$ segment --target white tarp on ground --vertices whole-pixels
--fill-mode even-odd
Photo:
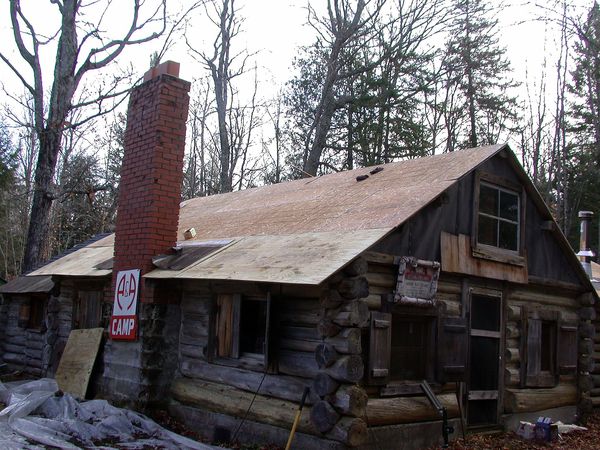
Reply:
[[[7,405],[0,413],[0,448],[9,450],[30,449],[45,449],[47,445],[65,449],[91,448],[96,449],[140,449],[147,448],[208,450],[216,448],[192,440],[166,430],[142,414],[112,406],[106,400],[95,400],[79,402],[69,394],[57,395],[58,387],[54,379],[42,379],[21,384],[0,385],[0,402]]]

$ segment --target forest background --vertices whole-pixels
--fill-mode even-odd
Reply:
[[[168,58],[182,63],[182,77],[192,81],[182,199],[208,195],[353,168],[459,150],[474,146],[509,142],[552,211],[557,222],[576,248],[579,210],[599,211],[600,195],[600,8],[595,1],[550,0],[543,3],[475,0],[316,0],[300,4],[233,0],[170,1],[162,0],[48,0],[4,2],[0,16],[0,235],[0,277],[9,279],[97,234],[112,231],[115,218],[128,91],[147,69]],[[592,232],[598,236],[597,218]]]

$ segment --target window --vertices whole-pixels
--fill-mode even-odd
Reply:
[[[394,395],[421,392],[418,385],[424,378],[433,382],[435,373],[435,356],[436,318],[435,311],[426,312],[422,310],[411,313],[397,312],[391,313],[371,312],[371,318],[369,352],[369,369],[367,377],[369,385],[387,386],[380,391],[380,395]]]
[[[487,183],[481,181],[479,187],[479,200],[477,238],[477,243],[511,251],[518,252],[520,248],[520,197],[517,192]]]
[[[261,297],[251,296],[243,296],[239,294],[221,294],[216,297],[215,308],[214,333],[213,349],[212,353],[215,358],[222,361],[229,360],[241,360],[248,366],[265,367],[268,360],[268,349],[270,296]]]
[[[523,369],[522,383],[527,387],[551,387],[556,385],[558,381],[558,366],[556,357],[558,346],[559,320],[559,313],[554,311],[535,309],[529,309],[525,313],[523,341],[522,346],[525,356],[525,363]]]
[[[390,380],[416,380],[420,381],[428,377],[427,370],[427,363],[429,358],[430,342],[432,331],[432,325],[431,321],[424,317],[414,317],[397,315],[393,315],[392,324],[390,375]]]
[[[40,298],[25,298],[22,302],[19,308],[18,326],[22,328],[37,330],[42,330],[44,323],[44,301]]]

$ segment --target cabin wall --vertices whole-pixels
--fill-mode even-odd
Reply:
[[[4,351],[1,347],[5,341],[5,333],[8,321],[8,302],[9,302],[8,298],[0,294],[0,351],[0,364],[4,363],[3,355]]]
[[[591,325],[590,320],[594,315],[591,311],[591,295],[533,284],[519,284],[441,272],[436,297],[440,316],[466,317],[468,324],[469,312],[469,292],[474,289],[499,292],[503,299],[503,320],[501,350],[502,362],[499,392],[499,412],[502,420],[507,421],[511,415],[529,413],[567,406],[579,406],[578,414],[581,419],[591,408],[590,392],[593,385],[589,370],[595,370],[589,362],[593,349],[593,337],[587,330]],[[556,382],[546,387],[529,387],[526,382],[527,325],[526,311],[538,310],[555,313],[558,320],[557,333],[562,333],[563,339],[557,339],[557,366]],[[387,425],[434,419],[435,415],[430,413],[429,419],[424,415],[430,408],[424,397],[415,397],[409,386],[403,386],[404,394],[400,391],[393,397],[378,388],[368,388],[367,417],[371,425]],[[369,267],[366,277],[369,282],[368,304],[371,311],[385,310],[385,297],[394,290],[398,266],[392,264],[392,255],[375,252],[367,252],[362,255],[369,261]],[[434,389],[449,411],[449,417],[459,417],[455,383],[444,383]],[[467,398],[463,387],[461,399],[465,411]],[[572,355],[561,358],[561,354]],[[564,418],[574,420],[573,416]]]
[[[99,315],[102,309],[103,287],[102,282],[67,278],[57,281],[51,294],[5,294],[3,304],[0,310],[0,322],[2,322],[0,345],[2,349],[2,357],[9,370],[22,371],[33,376],[54,377],[71,330],[75,328],[87,328],[86,324],[90,326],[102,326],[103,322],[96,320],[86,321],[87,314]],[[76,298],[90,300],[85,308],[81,309],[85,301],[80,302],[78,314],[75,311],[74,306]],[[79,317],[74,320],[74,313]]]
[[[589,361],[592,383],[590,395],[592,404],[594,408],[600,408],[600,305],[596,304],[595,307],[595,316],[589,326],[591,332],[593,332],[593,338],[592,336],[593,346],[590,361]]]
[[[341,276],[325,287],[297,287],[281,285],[264,286],[251,283],[186,283],[183,290],[181,307],[182,311],[179,346],[179,370],[171,391],[173,399],[170,409],[173,415],[190,424],[200,420],[212,439],[227,435],[232,438],[240,424],[236,421],[231,422],[232,417],[246,417],[242,431],[235,439],[254,439],[285,444],[305,389],[310,388],[296,438],[302,448],[345,448],[343,443],[361,441],[367,426],[357,417],[364,408],[365,394],[359,389],[353,390],[353,385],[362,378],[361,333],[358,321],[367,323],[368,317],[357,317],[355,297],[343,301],[338,291],[329,288],[339,285],[345,277]],[[238,293],[254,297],[266,296],[267,291],[271,297],[269,351],[269,362],[266,368],[249,359],[230,359],[215,357],[210,350],[211,335],[214,331],[215,298],[220,294]],[[332,422],[320,433],[311,419],[320,407],[326,407],[325,416]],[[328,390],[321,396],[316,393],[315,381],[320,375],[323,379],[322,388]],[[366,314],[366,305],[359,310]]]
[[[292,423],[305,387],[311,388],[298,430],[304,448],[319,448],[322,444],[369,448],[376,436],[402,435],[419,423],[424,427],[434,424],[440,425],[438,415],[414,382],[385,386],[372,385],[369,380],[371,318],[378,312],[389,310],[388,296],[394,292],[398,268],[392,255],[379,252],[367,252],[317,288],[241,283],[215,283],[185,282],[182,288],[177,354],[178,363],[171,389],[170,413],[191,425],[202,423],[211,438],[227,436],[232,437],[239,423],[232,418],[246,417],[244,435],[256,437],[267,436],[274,442],[284,442]],[[523,310],[534,308],[555,311],[563,324],[579,326],[582,322],[583,301],[576,292],[454,274],[442,273],[438,286],[435,320],[468,318],[468,301],[471,288],[498,291],[503,299],[501,352],[503,365],[500,369],[499,420],[506,420],[513,415],[578,404],[590,393],[577,386],[586,376],[570,368],[562,370],[555,385],[543,388],[530,388],[523,383]],[[220,361],[212,359],[210,348],[215,331],[215,297],[222,293],[237,293],[252,296],[271,294],[272,365],[263,368],[250,361]],[[459,397],[464,411],[467,392],[460,381],[440,379],[436,356],[432,356],[433,376],[431,383],[437,396],[448,411],[448,417],[456,422],[460,417]],[[579,335],[576,347],[583,348],[589,339]],[[575,363],[581,369],[585,355],[580,351]],[[440,441],[441,433],[430,435],[432,446]]]
[[[4,322],[3,338],[1,342],[2,358],[9,371],[19,371],[32,376],[42,376],[46,373],[47,363],[47,331],[46,325],[43,321],[38,328],[30,328],[22,316],[24,308],[32,302],[36,302],[45,308],[46,301],[41,296],[13,295],[5,295],[3,308]]]
[[[390,433],[389,427],[400,425],[403,427],[396,427],[395,434],[400,434],[410,423],[438,421],[440,417],[427,399],[416,380],[392,382],[382,385],[371,383],[368,378],[364,380],[369,397],[366,407],[366,416],[369,424],[382,435]],[[395,255],[370,251],[362,255],[368,262],[368,270],[365,276],[369,284],[369,294],[367,301],[370,312],[391,311],[402,314],[402,307],[392,308],[387,299],[395,291],[399,265],[393,263]],[[461,283],[459,279],[452,277],[443,277],[439,279],[436,297],[437,303],[432,321],[438,321],[441,316],[460,317],[462,313]],[[436,355],[428,355],[428,371],[431,375],[427,377],[440,401],[447,409],[449,419],[459,418],[459,407],[456,394],[457,384],[453,382],[437,382]],[[437,429],[428,445],[435,445],[441,436]],[[369,336],[364,336],[363,345],[372,351],[376,350],[369,344]],[[370,371],[371,355],[365,355],[366,372]]]

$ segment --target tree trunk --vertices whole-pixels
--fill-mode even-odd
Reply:
[[[34,183],[34,191],[26,244],[25,250],[22,271],[24,273],[32,270],[49,257],[49,225],[50,215],[53,199],[49,191],[52,181],[60,148],[61,134],[55,130],[45,130],[39,135],[40,145]]]

